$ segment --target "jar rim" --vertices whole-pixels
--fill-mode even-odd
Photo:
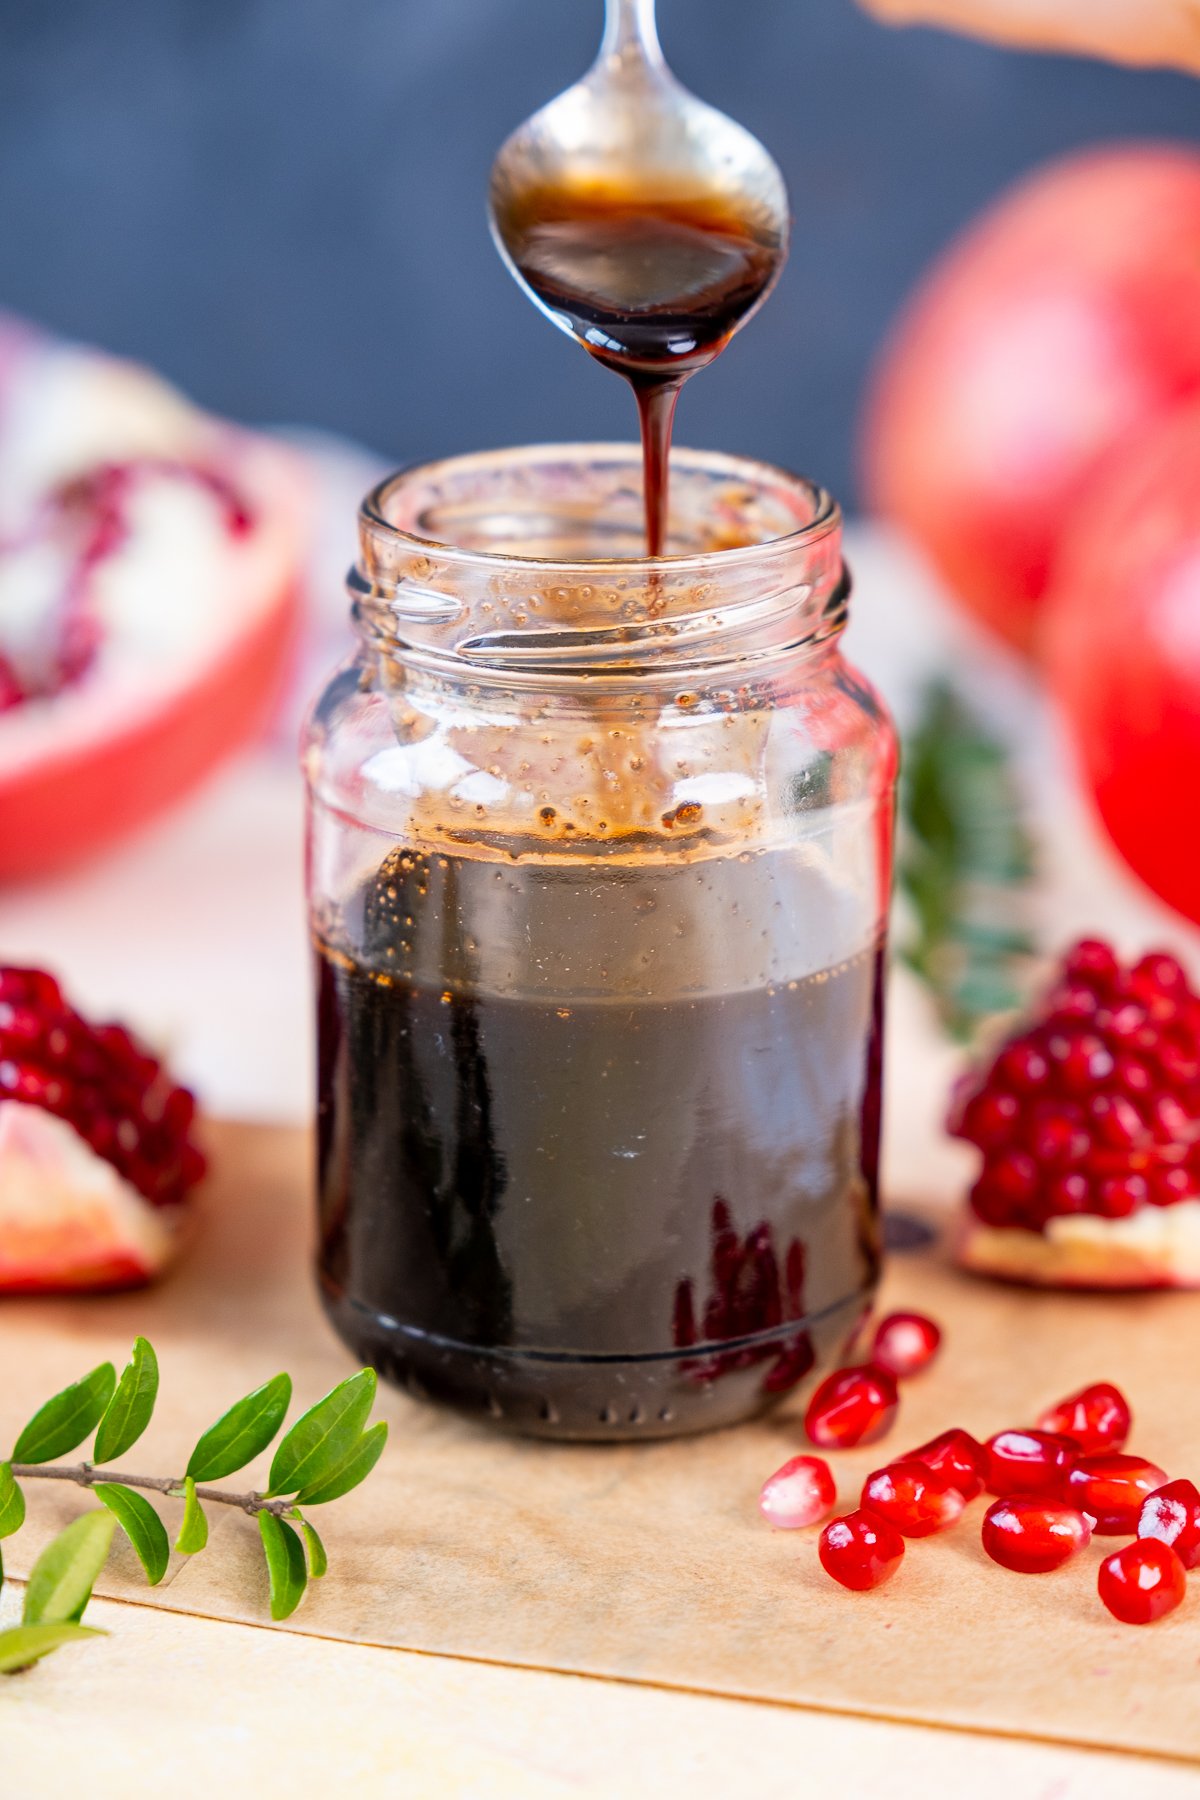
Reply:
[[[359,509],[360,530],[393,546],[409,548],[435,557],[442,565],[477,571],[535,571],[544,576],[552,573],[669,570],[673,577],[703,576],[773,561],[777,557],[794,557],[842,527],[842,510],[831,494],[813,481],[776,464],[736,454],[672,447],[671,472],[720,477],[796,502],[806,501],[811,515],[802,523],[752,542],[657,556],[543,557],[491,548],[481,549],[425,534],[388,516],[388,504],[403,492],[414,493],[422,483],[429,488],[441,477],[466,476],[489,468],[614,461],[633,466],[641,476],[641,446],[617,441],[581,441],[502,447],[407,464],[387,475],[366,494]]]

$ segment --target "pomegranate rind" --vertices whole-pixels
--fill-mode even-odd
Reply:
[[[167,1267],[179,1247],[181,1208],[153,1207],[102,1158],[97,1155],[69,1123],[40,1108],[15,1101],[0,1101],[0,1294],[64,1293],[129,1288],[150,1282]]]
[[[986,1225],[971,1214],[963,1221],[957,1251],[959,1265],[973,1273],[1033,1286],[1123,1290],[1173,1288],[1200,1289],[1200,1200],[1185,1200],[1168,1207],[1147,1206],[1125,1218],[1108,1219],[1086,1213],[1050,1218],[1043,1231]]]

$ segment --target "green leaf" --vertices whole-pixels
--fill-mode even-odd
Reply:
[[[299,1509],[295,1507],[290,1514],[299,1524],[307,1551],[309,1575],[313,1579],[320,1579],[327,1573],[328,1565],[327,1554],[321,1539],[315,1528],[303,1516]]]
[[[61,1623],[76,1618],[86,1605],[108,1555],[117,1521],[106,1510],[98,1509],[87,1512],[67,1526],[39,1555],[30,1574],[24,1600],[23,1621],[26,1625]]]
[[[275,1621],[287,1618],[295,1611],[304,1594],[307,1583],[305,1552],[297,1533],[278,1516],[263,1510],[257,1516],[266,1559],[269,1579],[271,1616]]]
[[[222,1479],[244,1467],[271,1442],[283,1421],[291,1398],[292,1384],[288,1374],[280,1374],[234,1404],[199,1440],[189,1461],[187,1473],[197,1481],[210,1482]]]
[[[1018,1005],[1034,948],[1029,919],[1033,850],[1023,817],[1022,800],[1006,748],[989,734],[947,681],[938,681],[927,690],[918,724],[906,743],[902,766],[898,878],[911,914],[907,939],[899,944],[900,955],[928,987],[947,1030],[959,1039],[969,1039],[984,1019]]]
[[[161,1519],[152,1504],[141,1494],[121,1484],[101,1483],[94,1488],[98,1499],[115,1516],[145,1569],[150,1585],[157,1585],[162,1579],[168,1567],[170,1549],[168,1535]]]
[[[126,1452],[142,1435],[151,1419],[159,1387],[159,1369],[156,1355],[150,1343],[144,1337],[137,1337],[130,1360],[99,1423],[92,1460],[99,1464],[111,1462]]]
[[[194,1477],[185,1476],[184,1487],[184,1514],[174,1548],[183,1554],[192,1555],[204,1549],[208,1540],[208,1525],[206,1517],[196,1497]]]
[[[101,1419],[113,1395],[116,1384],[116,1375],[112,1363],[103,1363],[80,1380],[53,1397],[38,1411],[21,1432],[11,1458],[12,1462],[39,1464],[49,1462],[81,1445]]]
[[[387,1439],[388,1423],[381,1420],[365,1432],[353,1443],[340,1463],[329,1470],[323,1478],[304,1489],[297,1496],[297,1504],[309,1506],[326,1503],[341,1497],[365,1480],[378,1461]]]
[[[13,1476],[10,1464],[0,1462],[0,1540],[18,1531],[24,1522],[26,1507],[23,1493]]]
[[[11,1674],[25,1668],[63,1645],[108,1634],[102,1630],[66,1621],[18,1626],[0,1632],[0,1673]]]
[[[378,1380],[374,1369],[363,1369],[337,1386],[298,1420],[279,1444],[270,1471],[268,1494],[282,1495],[321,1484],[342,1462],[348,1449],[358,1440],[374,1400]]]

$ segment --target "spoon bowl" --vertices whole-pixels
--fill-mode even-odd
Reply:
[[[499,149],[490,175],[489,212],[493,237],[516,279],[550,320],[607,361],[637,365],[639,349],[613,337],[603,315],[620,316],[635,333],[639,313],[661,319],[665,312],[688,313],[698,292],[723,280],[731,241],[737,238],[753,246],[754,277],[739,280],[724,310],[719,342],[686,347],[687,331],[678,334],[677,371],[681,377],[710,360],[765,299],[786,260],[790,217],[785,182],[773,158],[749,131],[693,95],[676,80],[664,61],[655,30],[653,0],[608,0],[605,34],[598,58],[586,75],[519,126]],[[577,244],[570,258],[570,283],[561,279],[568,252],[561,237],[568,221],[590,216],[591,241],[582,260]],[[563,302],[564,289],[586,290],[594,309]],[[597,221],[603,213],[610,225],[596,240]]]

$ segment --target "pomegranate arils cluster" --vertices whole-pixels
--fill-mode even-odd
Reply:
[[[179,1203],[205,1172],[204,1157],[189,1137],[196,1107],[191,1093],[173,1083],[153,1057],[120,1025],[92,1026],[67,1004],[55,979],[41,971],[0,966],[0,1102],[14,1101],[37,1107],[61,1117],[143,1197],[157,1206]]]
[[[949,1130],[980,1148],[984,1163],[971,1194],[971,1207],[982,1224],[1042,1232],[1051,1218],[1076,1214],[1122,1219],[1147,1205],[1168,1206],[1200,1195],[1200,1002],[1173,956],[1154,952],[1125,969],[1107,944],[1088,939],[1074,946],[1032,1020],[958,1091]]]

